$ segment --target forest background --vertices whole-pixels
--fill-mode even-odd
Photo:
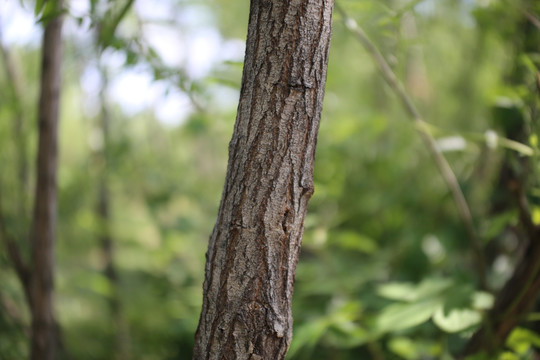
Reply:
[[[308,213],[293,302],[294,336],[288,359],[452,359],[493,307],[509,280],[524,261],[540,262],[540,257],[527,260],[540,223],[540,192],[538,172],[538,110],[540,86],[540,5],[533,1],[476,0],[344,0],[337,3],[326,90],[315,168],[315,191]],[[66,352],[74,359],[190,359],[201,305],[204,255],[219,203],[238,98],[249,7],[248,1],[229,0],[177,1],[72,1],[66,4],[60,121],[60,158],[55,273],[55,308]],[[28,241],[35,175],[41,30],[48,14],[33,2],[0,0],[0,174],[2,234],[15,238],[25,259],[29,257]],[[30,315],[6,246],[0,247],[0,359],[27,359]],[[540,307],[526,290],[538,283],[538,267],[534,267],[524,291],[530,299],[531,312],[521,314],[498,359],[532,359],[539,344]],[[397,92],[401,87],[387,84],[360,30],[364,29],[403,85],[405,96],[414,104],[423,121],[416,123]],[[470,218],[455,203],[453,193],[422,138],[434,139],[437,151],[447,159],[470,208]]]

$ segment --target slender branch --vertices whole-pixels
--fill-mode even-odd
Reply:
[[[119,13],[118,14],[114,19],[111,25],[111,27],[113,30],[114,31],[117,27],[122,19],[124,18],[128,11],[131,7],[134,1],[135,0],[127,0],[126,2]]]
[[[18,216],[21,218],[27,218],[26,203],[26,193],[28,182],[28,168],[25,137],[23,129],[24,113],[21,98],[22,90],[18,70],[10,52],[4,44],[2,40],[1,25],[0,28],[0,51],[6,74],[8,92],[10,96],[10,100],[14,107],[15,117],[13,122],[14,130],[14,141],[16,142],[17,170],[17,175],[20,185],[18,203]],[[15,271],[23,289],[27,303],[31,308],[30,285],[30,268],[24,261],[19,248],[18,244],[9,233],[7,229],[3,211],[1,205],[2,194],[0,189],[0,236]]]
[[[22,219],[26,219],[28,215],[26,207],[27,199],[26,193],[28,186],[28,165],[26,147],[26,138],[24,132],[24,113],[22,103],[22,93],[21,84],[19,80],[19,73],[11,54],[2,41],[1,25],[0,27],[0,51],[6,73],[7,85],[11,103],[13,104],[15,115],[13,123],[14,133],[14,139],[16,147],[16,157],[17,175],[20,186],[18,189],[18,216]],[[30,284],[30,268],[23,260],[18,243],[14,240],[8,232],[5,222],[4,215],[0,205],[0,236],[7,252],[9,258],[18,277],[24,292],[25,298],[29,307],[31,307]]]
[[[96,151],[95,156],[101,166],[99,171],[97,205],[96,210],[100,225],[99,237],[104,263],[104,274],[107,278],[111,286],[111,295],[109,299],[109,305],[112,317],[114,328],[115,352],[115,358],[119,360],[124,360],[132,358],[131,353],[128,326],[124,317],[119,289],[119,281],[118,274],[114,259],[114,251],[115,245],[111,229],[111,211],[108,170],[109,168],[109,136],[111,120],[107,103],[106,94],[108,87],[108,76],[106,68],[100,63],[98,67],[103,80],[102,86],[99,96],[101,108],[101,113],[99,117],[99,123],[103,136],[103,144],[101,148]]]
[[[522,11],[523,15],[536,27],[539,29],[540,29],[540,19],[539,19],[531,13],[529,11],[523,10]]]
[[[12,238],[7,229],[1,206],[1,201],[2,197],[0,191],[0,240],[3,244],[7,252],[9,259],[12,263],[14,269],[23,289],[24,297],[29,309],[32,311],[32,302],[30,286],[31,284],[31,275],[30,268],[24,261],[22,257],[18,246],[14,239]],[[56,341],[58,349],[60,355],[60,359],[66,360],[70,360],[70,357],[65,348],[63,341],[62,329],[58,323],[53,318],[54,324],[54,330],[56,334]]]
[[[540,236],[540,231],[537,227],[526,248],[512,275],[498,294],[494,305],[487,315],[485,324],[470,338],[461,354],[461,358],[483,351],[492,354],[505,343],[506,339],[513,329],[523,320],[534,304],[537,298],[537,295],[540,290],[540,244],[537,240]]]
[[[540,287],[540,242],[536,239],[540,239],[540,227],[534,224],[525,192],[525,179],[516,177],[512,180],[510,189],[515,201],[519,216],[519,220],[524,232],[523,236],[526,246],[517,263],[512,275],[497,295],[494,306],[485,317],[485,322],[468,341],[461,355],[463,357],[484,351],[492,355],[506,340],[511,331],[524,320],[536,301]]]
[[[532,216],[530,212],[530,208],[524,191],[521,183],[514,191],[518,210],[519,214],[519,218],[527,234],[528,239],[534,240],[537,232],[537,227],[532,220]]]
[[[30,308],[31,307],[30,284],[30,270],[28,266],[24,261],[21,255],[18,245],[8,232],[1,204],[2,200],[2,194],[0,190],[0,238],[6,250],[9,259],[12,264],[16,274],[20,282],[24,292],[25,298]]]
[[[116,16],[113,15],[111,9],[111,14],[108,14],[112,19],[109,24],[103,23],[101,24],[101,28],[100,32],[99,37],[102,42],[107,43],[110,39],[115,33],[116,29],[131,7],[135,0],[127,0]]]
[[[9,99],[14,109],[14,119],[13,123],[14,133],[14,141],[16,146],[17,168],[17,174],[20,185],[19,192],[19,216],[23,217],[27,216],[26,202],[27,202],[26,192],[28,188],[28,168],[26,138],[24,131],[24,113],[22,101],[22,96],[23,90],[21,87],[21,82],[19,76],[19,70],[10,52],[3,42],[2,39],[1,25],[0,27],[0,51],[6,74],[6,79],[9,96]]]
[[[162,58],[150,56],[148,49],[151,48],[148,44],[143,43],[140,41],[136,41],[135,43],[140,53],[144,55],[151,66],[155,69],[164,72],[164,78],[169,80],[170,83],[177,87],[186,95],[187,95],[191,104],[197,113],[205,113],[207,110],[207,106],[194,95],[194,91],[190,89],[190,85],[193,83],[183,69],[174,68],[173,69],[163,63]],[[151,24],[155,24],[155,22],[149,23],[143,20],[138,15],[136,19],[138,26],[137,39],[146,39],[144,25]]]
[[[487,283],[484,259],[481,242],[476,232],[471,213],[465,197],[461,189],[458,181],[448,162],[437,146],[436,142],[429,132],[427,125],[412,100],[408,95],[401,82],[399,81],[382,54],[355,20],[347,16],[344,10],[336,3],[336,9],[341,16],[348,30],[354,34],[357,39],[373,58],[379,68],[380,73],[384,79],[392,89],[398,96],[404,107],[411,117],[422,139],[426,145],[447,185],[451,193],[458,210],[461,219],[467,232],[474,253],[476,266],[481,287],[487,290]]]

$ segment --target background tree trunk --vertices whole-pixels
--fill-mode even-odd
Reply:
[[[8,96],[9,102],[13,105],[14,111],[13,131],[16,150],[17,178],[19,182],[19,187],[17,190],[19,204],[17,209],[19,218],[27,220],[28,216],[26,202],[27,202],[28,178],[27,147],[26,143],[25,120],[25,113],[22,98],[23,88],[20,76],[20,70],[15,62],[9,49],[3,44],[1,29],[0,31],[0,54],[2,58],[5,69],[5,73],[8,86]]]
[[[291,297],[308,201],[313,193],[313,168],[316,142],[323,97],[331,32],[331,19],[333,0],[295,0],[287,1],[251,0],[246,53],[238,113],[233,136],[229,146],[229,161],[226,179],[217,221],[210,239],[207,257],[202,310],[195,341],[193,359],[283,359],[288,349],[292,333]]]
[[[31,337],[31,359],[38,360],[56,359],[56,339],[57,333],[53,313],[53,288],[54,248],[56,221],[57,199],[57,185],[56,178],[58,158],[58,151],[57,147],[59,104],[61,81],[61,40],[62,16],[56,16],[46,25],[43,39],[41,87],[38,114],[39,135],[36,190],[34,213],[34,222],[31,235],[32,247],[32,270],[30,286],[32,314]],[[62,1],[58,0],[57,9],[61,9]]]
[[[518,156],[513,152],[507,150],[499,172],[498,182],[491,202],[493,207],[492,211],[502,213],[516,207],[519,215],[519,225],[514,228],[514,235],[522,250],[512,275],[498,292],[493,308],[487,314],[484,322],[468,341],[461,355],[464,357],[482,352],[495,356],[515,328],[527,324],[523,321],[537,302],[540,289],[540,227],[534,222],[528,196],[530,185],[534,180],[534,166],[529,158]],[[513,86],[529,87],[531,93],[530,100],[523,105],[523,110],[517,107],[495,107],[493,111],[494,122],[502,131],[505,137],[514,141],[527,144],[530,136],[534,135],[534,125],[523,115],[525,109],[534,123],[540,89],[531,83],[528,71],[521,63],[523,54],[534,53],[538,48],[538,29],[528,16],[527,12],[523,12],[513,42],[516,47],[513,62],[514,66],[508,76],[508,82]],[[533,2],[524,1],[525,8],[531,8]]]
[[[115,262],[115,242],[113,238],[112,228],[111,207],[111,195],[109,183],[109,154],[110,150],[109,137],[111,118],[107,102],[106,95],[108,88],[108,75],[105,66],[100,65],[99,70],[103,83],[99,94],[99,98],[101,109],[98,127],[103,137],[103,145],[95,152],[95,159],[98,169],[97,216],[99,220],[99,241],[102,254],[104,273],[110,284],[111,293],[108,299],[112,324],[114,328],[114,336],[115,358],[118,360],[126,360],[131,358],[129,346],[129,340],[128,327],[124,318],[119,288],[119,280],[117,268]]]

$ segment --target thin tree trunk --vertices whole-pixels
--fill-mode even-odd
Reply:
[[[110,117],[105,95],[108,87],[108,81],[106,71],[103,67],[100,67],[103,83],[100,93],[101,112],[99,125],[103,138],[103,143],[101,148],[97,151],[96,156],[99,169],[97,212],[100,222],[100,228],[99,239],[103,257],[104,265],[104,273],[110,283],[111,289],[111,293],[109,299],[110,310],[114,328],[114,337],[115,359],[122,360],[130,359],[129,338],[127,325],[123,315],[121,302],[118,289],[118,276],[114,259],[114,242],[111,230],[110,200],[110,196],[108,176],[108,158]]]
[[[9,96],[8,98],[13,106],[14,112],[14,118],[13,125],[16,150],[17,179],[19,183],[18,194],[18,215],[23,219],[27,219],[26,207],[28,184],[28,168],[26,139],[26,135],[24,129],[24,113],[22,101],[22,89],[19,71],[9,50],[4,44],[2,40],[2,34],[0,28],[0,53],[4,64],[7,80]]]
[[[500,349],[514,328],[521,323],[526,315],[531,309],[536,301],[540,288],[540,246],[537,241],[540,237],[540,229],[535,230],[535,238],[530,242],[525,250],[522,258],[516,268],[512,276],[506,283],[502,290],[498,294],[494,306],[486,316],[486,320],[482,327],[470,338],[461,356],[465,357],[482,351],[491,354]]]
[[[331,30],[331,19],[333,0],[251,0],[246,53],[238,113],[233,136],[229,146],[229,164],[217,221],[210,239],[206,267],[202,311],[196,336],[193,359],[283,359],[288,349],[292,334],[291,297],[303,231],[303,224],[309,198],[313,193],[313,164],[325,83]]]
[[[118,277],[116,267],[114,261],[114,242],[110,230],[110,213],[109,190],[105,172],[104,172],[99,182],[98,197],[98,215],[100,219],[101,227],[99,238],[103,256],[104,264],[104,273],[110,283],[111,293],[109,299],[109,306],[114,329],[114,349],[115,359],[122,360],[126,360],[131,358],[129,348],[129,339],[127,325],[124,319],[118,288]]]
[[[520,257],[512,275],[498,293],[493,308],[488,312],[482,325],[469,340],[461,354],[462,358],[481,352],[494,356],[496,352],[501,350],[507,339],[514,329],[521,324],[536,302],[540,291],[540,227],[534,223],[527,197],[527,188],[531,174],[531,168],[535,166],[530,159],[523,157],[516,157],[514,153],[509,152],[506,156],[501,167],[498,183],[495,190],[500,193],[494,207],[498,211],[507,211],[513,207],[517,207],[520,227],[516,233],[516,237],[523,246],[523,252]],[[526,67],[519,65],[522,54],[536,51],[538,42],[536,25],[524,12],[524,16],[517,24],[518,32],[513,42],[516,46],[514,67],[509,77],[509,81],[512,86],[522,86],[528,82],[529,70],[525,71]],[[516,113],[512,116],[505,112],[504,121],[497,125],[502,126],[505,137],[518,142],[526,142],[533,130],[530,124],[517,108],[512,111]],[[540,94],[540,88],[531,90],[535,92],[533,100],[524,108],[530,111],[530,118],[534,120],[534,114],[536,110],[536,103]],[[532,6],[533,1],[527,1],[522,4]]]
[[[31,330],[31,360],[52,360],[57,358],[57,331],[53,314],[53,289],[54,247],[56,226],[57,190],[56,178],[58,158],[58,126],[59,104],[61,81],[61,40],[62,16],[57,16],[46,25],[43,39],[41,87],[38,114],[39,137],[37,167],[37,176],[34,215],[34,222],[31,235],[32,247],[31,259],[32,263],[31,286],[32,319]],[[57,5],[59,9],[62,5],[62,1],[58,0]]]

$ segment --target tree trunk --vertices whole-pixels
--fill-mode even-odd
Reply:
[[[41,87],[38,114],[39,135],[36,190],[34,213],[34,222],[31,235],[32,247],[32,271],[30,284],[32,313],[31,338],[31,360],[49,360],[56,359],[57,335],[53,313],[53,286],[54,248],[56,221],[56,201],[57,189],[56,178],[58,157],[57,142],[60,86],[61,88],[61,39],[62,17],[58,16],[49,22],[45,28],[43,40]],[[58,8],[62,7],[62,1],[58,0]]]
[[[461,354],[462,358],[482,352],[494,357],[497,352],[501,350],[514,329],[523,324],[526,317],[537,301],[540,290],[540,227],[534,222],[527,196],[528,188],[534,182],[529,179],[534,173],[531,168],[535,166],[529,158],[520,156],[508,151],[502,163],[496,188],[497,196],[493,206],[493,211],[502,213],[516,207],[519,215],[519,226],[514,234],[524,248],[512,275],[498,293],[493,307],[487,314],[482,325],[469,340]],[[530,112],[530,119],[534,119],[537,106],[537,100],[540,95],[540,89],[531,90],[535,92],[529,101],[524,101],[523,108],[499,108],[495,114],[494,119],[506,138],[522,143],[527,143],[532,133],[530,123],[523,114],[523,109]],[[517,31],[512,43],[515,44],[514,67],[508,79],[511,86],[524,86],[529,82],[530,70],[520,64],[522,55],[536,51],[539,39],[538,32],[525,10],[523,16],[516,25]],[[534,1],[525,1],[523,10],[533,7]]]
[[[245,61],[239,107],[233,136],[229,146],[229,160],[226,180],[216,224],[210,238],[205,275],[202,311],[196,335],[193,359],[283,359],[288,349],[292,333],[291,298],[303,231],[303,224],[309,198],[313,193],[313,164],[325,83],[331,30],[331,19],[333,0],[252,0],[251,4]]]
[[[123,315],[119,289],[119,281],[117,269],[115,263],[115,244],[111,228],[112,224],[111,213],[111,200],[109,186],[109,131],[111,120],[106,98],[106,94],[108,87],[108,78],[107,71],[103,66],[99,66],[103,84],[99,96],[101,106],[101,110],[99,122],[99,128],[103,137],[103,143],[101,148],[97,149],[95,156],[97,165],[99,169],[97,205],[97,215],[100,223],[99,232],[99,241],[102,253],[103,261],[104,273],[110,284],[111,292],[109,299],[110,314],[114,329],[114,349],[115,359],[120,360],[126,360],[131,358],[129,346],[129,342],[128,327]]]
[[[512,330],[522,322],[537,300],[540,289],[540,246],[537,240],[540,238],[540,229],[537,228],[534,232],[535,236],[528,245],[512,276],[506,283],[502,290],[498,294],[494,306],[487,314],[485,323],[474,334],[467,343],[465,348],[461,354],[462,358],[480,352],[484,352],[492,355],[504,345]]]
[[[28,184],[28,173],[26,135],[24,130],[25,126],[24,122],[25,113],[22,99],[23,89],[19,70],[10,51],[4,44],[2,40],[2,34],[0,28],[0,52],[4,65],[6,73],[6,80],[9,94],[8,98],[13,107],[14,117],[13,125],[14,127],[14,139],[16,150],[17,179],[19,183],[17,190],[18,203],[17,216],[23,219],[27,219],[27,208],[26,208]]]

